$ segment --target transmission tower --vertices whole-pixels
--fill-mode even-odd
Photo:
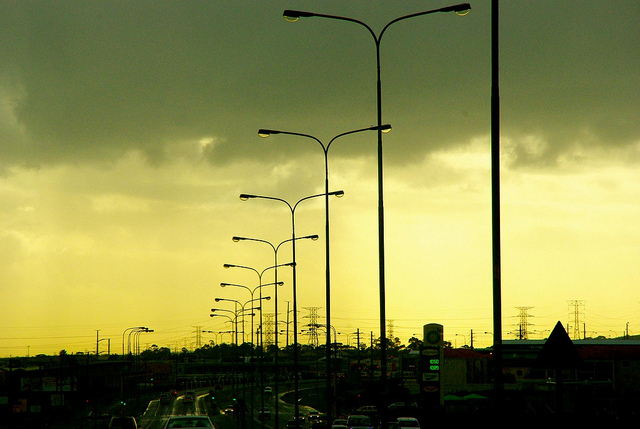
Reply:
[[[584,307],[584,300],[570,300],[569,305],[570,311],[572,308],[574,322],[571,330],[573,332],[572,339],[580,339],[580,306]],[[586,337],[586,332],[585,335]]]
[[[529,315],[528,310],[535,308],[530,306],[523,307],[515,307],[519,310],[518,339],[523,340],[528,339],[528,325],[529,327],[528,319]]]
[[[394,340],[394,320],[389,320],[387,326],[387,334],[389,343],[393,344]]]
[[[264,346],[268,347],[274,344],[274,332],[275,328],[274,321],[275,313],[269,313],[267,314],[263,314],[262,328],[263,332],[263,348]]]
[[[304,307],[304,309],[309,310],[309,315],[303,317],[309,319],[308,327],[309,327],[308,331],[309,337],[309,344],[318,347],[319,343],[317,328],[319,326],[318,321],[318,311],[321,307]]]
[[[201,347],[202,345],[202,326],[194,326],[195,340],[195,348],[197,349]]]

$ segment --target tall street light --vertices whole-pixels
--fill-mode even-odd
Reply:
[[[501,269],[501,232],[500,209],[500,102],[499,79],[499,0],[492,0],[491,38],[492,52],[491,68],[492,72],[491,99],[491,158],[492,208],[492,251],[493,273],[493,325],[494,339],[493,343],[494,365],[494,401],[499,411],[502,405],[503,395],[503,376],[502,371],[503,361],[502,326]]]
[[[276,292],[278,287],[282,286],[284,282],[263,283],[262,278],[263,274],[268,270],[277,268],[277,266],[268,267],[261,271],[258,270],[252,267],[230,264],[224,264],[224,268],[238,268],[250,270],[254,272],[258,275],[259,283],[258,287],[252,288],[244,285],[224,282],[220,283],[220,287],[234,287],[246,289],[250,293],[252,300],[256,291],[259,291],[259,297],[262,297],[262,288],[268,286],[275,286]],[[259,342],[260,346],[260,358],[259,367],[261,408],[264,408],[264,384],[263,361],[264,354],[263,339],[263,311],[261,311],[259,317],[259,324],[260,336],[254,341],[254,318],[251,319],[251,332],[252,349],[251,347],[252,358],[257,343]],[[251,423],[251,427],[253,427],[254,420],[252,418]],[[262,419],[261,424],[264,428],[264,419]],[[254,393],[254,389],[252,389],[252,399]],[[252,378],[252,386],[253,384],[253,376]],[[253,406],[253,399],[252,400],[252,408]]]
[[[380,313],[381,361],[381,400],[384,404],[386,393],[386,371],[387,367],[386,348],[386,338],[385,269],[384,224],[383,181],[382,121],[382,101],[380,55],[380,44],[385,31],[393,24],[411,18],[439,12],[453,12],[460,15],[466,15],[471,8],[470,3],[461,4],[425,11],[402,16],[391,21],[384,26],[381,32],[377,35],[370,26],[359,20],[346,17],[293,10],[284,10],[283,17],[290,22],[295,22],[302,18],[315,17],[333,19],[355,23],[366,28],[373,38],[376,49],[377,83],[377,113],[378,135],[377,155],[378,163],[378,228],[379,250],[379,279]],[[385,406],[383,406],[383,429],[387,429],[388,423],[386,419]]]
[[[225,282],[221,282],[220,285],[222,287],[234,287],[243,288],[249,291],[252,300],[256,291],[257,290],[267,286],[282,286],[285,282],[269,283],[261,284],[254,288],[245,285]],[[252,335],[251,340],[255,347],[254,339],[253,337],[254,323],[252,320]],[[260,320],[259,325],[262,325],[262,320]],[[258,341],[257,338],[255,341]],[[261,297],[261,292],[260,295]]]
[[[260,129],[258,133],[260,137],[264,138],[274,135],[280,134],[304,137],[316,141],[323,150],[324,158],[325,186],[325,260],[326,282],[326,323],[327,327],[326,338],[326,352],[327,414],[326,418],[328,422],[332,421],[333,396],[331,387],[332,383],[331,358],[331,336],[329,327],[331,326],[331,301],[330,297],[331,293],[330,258],[329,197],[329,181],[328,152],[333,142],[340,137],[365,131],[377,131],[380,127],[374,126],[350,131],[339,134],[332,138],[326,145],[319,139],[314,136],[302,133],[276,130],[266,129]],[[391,125],[387,124],[382,126],[382,132],[389,132],[391,129]]]
[[[260,290],[260,296],[262,296],[262,287],[266,286],[275,285],[278,283],[276,282],[267,284],[263,284],[262,278],[265,272],[272,269],[277,269],[278,265],[271,266],[264,269],[260,271],[252,267],[240,265],[233,264],[229,264],[225,263],[223,268],[235,268],[244,269],[252,271],[257,274],[259,282],[259,286],[252,289],[246,286],[242,286],[250,291],[252,299],[256,290]],[[227,283],[222,283],[220,284],[222,287],[229,286],[240,286],[242,285],[235,285]],[[256,344],[253,338],[253,320],[252,323],[252,333],[251,340],[254,345]],[[262,326],[262,315],[260,318],[260,326]],[[262,347],[262,338],[261,336],[260,341]],[[277,287],[276,292],[277,294]]]
[[[232,373],[236,375],[236,370],[239,353],[238,340],[238,318],[239,316],[238,305],[240,302],[236,300],[216,299],[216,302],[223,301],[231,301],[235,303],[235,310],[231,310],[218,308],[211,308],[211,312],[210,317],[222,316],[227,318],[231,321],[234,326],[235,336],[235,340],[234,357],[232,367]],[[232,384],[234,395],[236,394],[238,381],[238,377],[233,376],[232,380]],[[229,312],[235,316],[232,318],[225,314],[216,314],[216,311],[220,311]],[[244,308],[241,312],[242,312],[244,319],[245,310]],[[253,317],[256,314],[252,312],[250,315]],[[244,387],[243,389],[243,399],[244,397]],[[249,309],[252,311],[253,309]]]
[[[279,362],[278,358],[279,352],[278,334],[279,336],[278,321],[278,287],[275,287],[274,292],[274,343],[275,347],[274,352],[274,364],[275,372],[274,395],[276,399],[274,406],[274,410],[275,422],[279,422],[279,401],[277,401],[279,389]],[[278,272],[277,267],[282,266],[295,266],[292,262],[284,264],[278,264],[278,252],[283,244],[293,241],[291,238],[283,241],[276,245],[267,240],[261,239],[238,236],[232,236],[232,242],[249,241],[264,243],[270,246],[273,251],[274,255],[274,282],[278,284]],[[310,239],[314,241],[318,240],[319,236],[315,234],[295,238],[295,240]]]
[[[242,332],[243,336],[242,341],[244,344],[245,340],[245,311],[250,310],[257,309],[261,311],[262,309],[262,304],[260,303],[259,307],[248,309],[245,308],[247,304],[252,302],[266,300],[270,300],[271,298],[270,296],[264,297],[254,298],[247,301],[243,304],[243,303],[237,300],[219,297],[215,298],[215,302],[219,302],[224,301],[234,302],[236,305],[240,305],[240,313],[242,313]],[[256,314],[252,314],[253,317]]]
[[[289,209],[291,214],[292,244],[293,279],[293,292],[292,296],[293,300],[294,334],[294,400],[294,415],[297,429],[299,429],[299,409],[298,396],[299,392],[298,371],[298,354],[297,331],[297,277],[296,254],[295,216],[295,212],[299,204],[307,200],[323,196],[333,196],[342,197],[345,191],[339,190],[340,191],[326,192],[321,194],[317,194],[305,197],[299,200],[293,205],[287,201],[277,197],[265,196],[250,194],[241,194],[240,199],[244,201],[251,199],[264,199],[278,201],[285,204]]]

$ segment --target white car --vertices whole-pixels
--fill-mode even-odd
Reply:
[[[174,416],[169,418],[164,427],[164,429],[194,428],[215,429],[212,422],[208,416],[189,415],[187,416]]]
[[[420,429],[420,425],[418,420],[416,418],[410,417],[398,417],[397,420],[398,425],[400,429]]]

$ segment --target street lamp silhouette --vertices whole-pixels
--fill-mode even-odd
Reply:
[[[326,193],[318,194],[305,197],[299,200],[293,205],[281,198],[268,196],[264,196],[252,194],[240,194],[240,198],[243,202],[252,199],[263,199],[277,201],[285,204],[289,209],[291,214],[292,246],[293,280],[293,292],[292,296],[293,300],[294,336],[294,357],[294,415],[296,418],[296,426],[299,426],[298,415],[299,417],[299,407],[298,398],[299,392],[298,369],[298,353],[297,330],[297,275],[296,252],[295,217],[295,212],[300,203],[315,198],[323,196],[333,196],[342,197],[345,191],[340,190]]]
[[[244,285],[231,283],[221,282],[220,285],[222,287],[234,287],[243,288],[249,291],[252,299],[253,299],[255,291],[263,287],[275,285],[276,286],[281,286],[285,283],[283,282],[271,283],[261,284],[253,289],[249,287]],[[252,339],[251,337],[252,344],[256,345],[255,344],[253,336],[254,329],[253,328],[254,323],[252,319]],[[262,326],[262,320],[260,320],[259,325]]]
[[[259,283],[258,287],[252,288],[245,285],[221,282],[220,287],[234,287],[246,289],[251,294],[251,300],[254,300],[254,295],[256,291],[259,291],[259,299],[262,299],[262,288],[270,285],[281,286],[285,283],[281,282],[277,283],[268,283],[264,284],[262,281],[262,276],[266,270],[277,268],[274,266],[266,268],[262,271],[246,266],[231,264],[224,264],[224,268],[238,268],[252,270],[258,275]],[[260,342],[260,361],[259,365],[262,407],[264,407],[263,382],[263,343],[262,339],[263,331],[263,311],[260,311],[259,322],[259,326],[260,336],[254,342],[254,315],[251,319],[251,341],[252,345],[251,350],[251,356],[253,361],[254,351],[256,346],[256,342]],[[254,378],[252,373],[251,382],[252,386],[251,395],[251,403],[252,411],[255,403],[253,399],[254,395],[254,391],[253,387],[254,383]],[[251,427],[253,427],[253,419],[251,422]]]
[[[353,18],[302,11],[292,10],[284,10],[283,17],[290,22],[295,22],[302,18],[319,17],[355,23],[366,28],[373,38],[376,50],[377,83],[376,87],[378,136],[377,154],[378,168],[378,230],[379,252],[379,287],[380,303],[381,375],[380,379],[381,385],[380,399],[383,404],[386,396],[387,359],[386,354],[386,318],[385,263],[384,220],[383,185],[382,106],[382,95],[380,57],[380,46],[382,38],[385,32],[392,24],[411,18],[439,12],[452,12],[464,16],[471,10],[469,2],[411,14],[394,19],[386,24],[378,36],[370,26],[362,21]],[[387,429],[388,425],[386,418],[386,406],[382,406],[382,423],[383,429]]]
[[[246,309],[245,306],[251,302],[265,300],[269,300],[272,298],[269,296],[266,297],[262,297],[248,300],[244,304],[237,300],[225,298],[216,297],[215,302],[227,301],[236,303],[236,309],[238,305],[240,305],[240,313],[242,313],[242,324],[243,344],[245,341],[245,310],[252,310],[256,309],[261,311],[262,310],[261,306],[250,309]],[[253,316],[256,314],[250,314]],[[236,314],[238,311],[236,310]]]
[[[282,134],[303,137],[316,141],[323,150],[324,158],[325,188],[325,260],[326,282],[326,323],[327,327],[331,325],[331,297],[330,255],[329,201],[329,181],[328,152],[333,142],[339,138],[348,135],[366,131],[377,131],[380,127],[376,126],[372,126],[342,133],[335,136],[325,145],[322,141],[314,136],[302,133],[267,129],[260,129],[258,133],[260,137],[266,138],[272,135]],[[331,386],[332,382],[331,359],[331,338],[330,329],[327,328],[326,336],[326,357],[327,409],[327,421],[332,422],[331,413],[333,405],[332,390]],[[387,124],[382,126],[382,132],[389,132],[391,129],[391,125]]]
[[[274,366],[275,370],[274,397],[278,398],[279,386],[279,358],[278,360],[279,351],[278,334],[279,336],[278,321],[278,286],[274,290],[274,342],[275,346],[274,353]],[[274,270],[274,282],[278,283],[278,272],[277,267],[282,266],[293,266],[292,262],[284,264],[278,264],[278,252],[283,244],[294,240],[290,238],[283,241],[276,245],[267,240],[240,236],[232,236],[232,242],[249,241],[264,243],[270,246],[274,253],[274,266],[276,267]],[[319,236],[315,234],[295,238],[295,240],[310,239],[314,241],[318,240]],[[275,421],[278,422],[279,416],[279,401],[276,400],[274,406],[274,411]]]

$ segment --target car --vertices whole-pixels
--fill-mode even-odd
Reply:
[[[420,425],[418,420],[416,418],[410,417],[398,417],[397,420],[399,429],[420,429]]]
[[[416,409],[417,407],[417,403],[415,402],[394,402],[388,406],[388,408],[391,412],[391,410],[410,409]]]
[[[193,403],[195,400],[195,392],[191,391],[187,391],[183,397],[183,402],[186,403]]]
[[[269,394],[273,392],[272,388],[270,386],[266,386],[264,389],[264,393],[268,393]]]
[[[109,425],[109,429],[138,429],[137,420],[132,416],[123,416],[119,417],[115,416],[110,419]]]
[[[373,415],[377,414],[378,410],[376,406],[372,405],[368,405],[366,406],[358,407],[357,412],[364,415]]]
[[[165,424],[164,429],[192,428],[200,428],[213,429],[215,428],[212,422],[208,416],[202,415],[188,415],[184,416],[173,416],[169,418]]]
[[[234,410],[233,406],[229,406],[225,408],[224,407],[223,414],[228,415],[232,415],[234,414]]]
[[[286,424],[286,428],[289,429],[300,429],[304,428],[304,419],[300,418],[299,419],[293,418],[291,418]]]
[[[262,407],[258,412],[258,418],[261,420],[270,420],[271,418],[271,409],[268,407]]]
[[[356,415],[349,415],[347,419],[347,427],[350,429],[371,429],[372,427],[371,421],[371,417],[366,415],[358,414]]]
[[[319,419],[311,423],[311,429],[328,429],[326,421],[321,419]]]
[[[334,426],[347,426],[347,419],[338,418],[334,420],[332,424]]]
[[[309,422],[318,422],[316,421],[320,420],[320,414],[318,411],[312,410],[311,412],[310,410],[308,416]]]
[[[160,395],[160,403],[163,404],[167,404],[171,403],[171,396],[169,393],[165,392]]]

